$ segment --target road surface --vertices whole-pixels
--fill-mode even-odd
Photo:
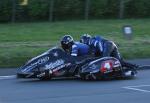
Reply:
[[[145,70],[139,71],[139,72],[136,78],[132,79],[124,80],[119,80],[99,81],[85,81],[69,79],[65,79],[46,81],[40,81],[36,79],[16,79],[13,74],[15,73],[15,69],[8,69],[6,70],[0,70],[0,103],[113,103],[111,102],[118,103],[149,103],[150,101],[150,70]],[[134,60],[130,62],[138,63],[140,62],[141,64],[150,65],[150,60],[149,59],[145,60]]]

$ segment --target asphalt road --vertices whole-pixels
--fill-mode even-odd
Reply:
[[[2,76],[0,76],[0,103],[113,103],[111,102],[118,103],[150,103],[150,70],[143,70],[138,73],[137,77],[133,79],[123,80],[100,81],[85,81],[69,79],[58,80],[46,81],[40,81],[36,79],[27,79],[29,80],[23,79],[17,79],[12,76],[8,77]],[[10,70],[8,69],[9,70],[0,70],[2,75],[7,74],[4,71],[7,71],[8,74]],[[145,66],[146,65],[150,65],[150,61],[146,60],[143,64],[146,62]],[[137,60],[134,61],[130,61],[135,63],[137,63],[141,60],[136,61]]]

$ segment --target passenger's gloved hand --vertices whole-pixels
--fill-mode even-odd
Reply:
[[[50,70],[46,70],[37,75],[37,78],[44,80],[46,80],[51,78],[52,71]]]

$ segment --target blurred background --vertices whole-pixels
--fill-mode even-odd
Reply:
[[[121,53],[123,57],[127,59],[144,58],[150,58],[150,4],[149,0],[0,0],[0,67],[18,67],[22,65],[29,59],[40,54],[45,51],[54,46],[59,45],[60,38],[65,34],[69,34],[73,36],[75,40],[79,40],[80,36],[86,33],[93,35],[100,35],[106,38],[114,41],[118,46]],[[126,38],[124,35],[123,28],[124,26],[128,26],[132,28],[131,38]]]
[[[149,18],[150,16],[150,4],[149,0],[0,0],[0,22],[24,22],[43,21],[53,21],[72,20],[82,20],[101,19],[114,19],[133,18]]]

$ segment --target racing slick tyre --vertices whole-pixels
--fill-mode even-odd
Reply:
[[[97,78],[90,74],[82,74],[81,76],[80,74],[81,80],[89,81],[92,80],[97,80]]]
[[[50,80],[52,77],[50,72],[48,71],[50,70],[47,70],[42,73],[38,75],[37,74],[38,79],[43,80]]]
[[[86,80],[85,75],[80,75],[80,79],[82,80]]]

